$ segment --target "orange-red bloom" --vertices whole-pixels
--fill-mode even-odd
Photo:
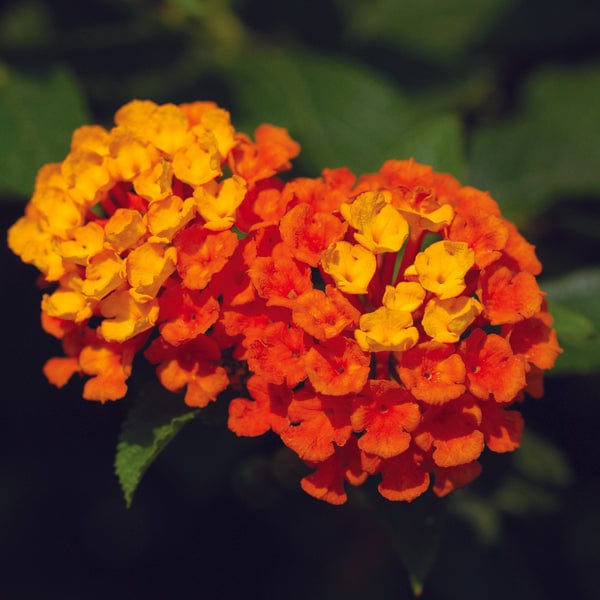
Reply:
[[[534,249],[506,219],[488,193],[470,187],[413,160],[388,160],[378,172],[355,177],[347,168],[325,169],[320,177],[282,180],[279,176],[301,149],[285,130],[265,123],[257,128],[254,140],[233,128],[227,112],[211,102],[160,105],[136,99],[118,110],[112,130],[89,125],[74,132],[70,152],[62,162],[41,168],[26,214],[9,230],[8,244],[24,261],[37,266],[49,288],[42,298],[43,329],[61,340],[65,356],[49,358],[43,369],[49,381],[60,388],[76,373],[84,378],[83,397],[103,402],[124,397],[136,353],[155,365],[157,379],[167,390],[183,393],[186,404],[199,408],[230,394],[228,427],[239,436],[257,436],[271,431],[314,470],[300,481],[306,493],[335,505],[347,501],[346,484],[360,485],[370,476],[378,478],[379,493],[391,501],[412,501],[429,488],[440,497],[478,477],[482,451],[509,452],[519,447],[524,421],[514,406],[526,394],[541,396],[543,371],[550,369],[561,351],[536,277],[542,269]]]

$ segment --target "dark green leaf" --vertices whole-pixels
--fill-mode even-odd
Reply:
[[[145,472],[160,453],[186,423],[192,420],[200,411],[186,407],[181,398],[153,384],[139,393],[123,426],[118,445],[115,460],[115,469],[128,507],[130,506],[135,492]]]
[[[462,132],[458,119],[451,115],[442,115],[423,111],[398,90],[389,80],[355,62],[299,52],[272,48],[252,50],[233,70],[231,76],[241,117],[237,124],[240,129],[250,132],[261,122],[268,122],[287,128],[303,147],[298,161],[312,175],[320,173],[322,169],[345,166],[358,173],[375,171],[388,159],[407,159],[411,157],[461,177],[463,162]]]
[[[347,30],[350,37],[360,40],[369,40],[392,47],[408,50],[425,57],[441,61],[457,58],[483,39],[490,28],[515,3],[510,0],[446,0],[442,3],[437,0],[404,0],[400,2],[393,0],[373,0],[369,2],[358,0],[338,0],[338,4],[347,24]]]
[[[525,516],[530,514],[553,513],[559,508],[560,500],[556,492],[524,478],[511,476],[506,479],[490,500],[497,509],[510,514],[520,516]]]
[[[0,69],[0,164],[0,189],[24,196],[31,195],[36,173],[44,163],[62,161],[68,151],[72,131],[89,120],[89,115],[76,81],[71,73],[63,69],[56,69],[43,78],[37,79],[28,78],[14,72]]]
[[[600,147],[597,140],[600,133],[600,104],[593,99],[600,97],[600,68],[596,65],[574,68],[548,68],[538,71],[525,83],[517,113],[513,116],[474,130],[469,159],[470,183],[489,191],[500,204],[504,215],[521,223],[539,214],[554,202],[568,195],[594,193],[600,192]]]
[[[422,497],[410,504],[387,502],[381,507],[381,515],[391,540],[402,563],[407,572],[414,595],[418,597],[422,594],[425,582],[436,558],[445,527],[446,515],[446,504],[435,498]]]
[[[538,484],[562,487],[569,485],[573,479],[572,470],[563,452],[549,441],[528,429],[525,429],[519,450],[513,454],[512,459],[518,471],[529,480]]]
[[[553,372],[560,373],[589,373],[600,369],[600,268],[591,268],[578,271],[554,280],[543,282],[541,287],[546,291],[559,341],[564,351],[559,357]]]
[[[455,515],[467,522],[482,543],[489,545],[496,543],[500,536],[502,526],[501,515],[497,507],[492,504],[487,498],[472,492],[467,487],[452,493],[449,498],[449,510]]]

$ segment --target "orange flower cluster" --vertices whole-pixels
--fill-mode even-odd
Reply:
[[[514,407],[526,391],[536,398],[542,394],[542,372],[552,367],[560,350],[543,297],[534,277],[542,270],[533,248],[501,214],[492,197],[413,161],[387,161],[377,173],[356,177],[346,169],[325,170],[319,179],[298,178],[285,183],[276,174],[288,168],[299,147],[284,130],[267,124],[257,128],[254,141],[233,129],[226,111],[209,102],[159,106],[149,101],[133,101],[117,111],[113,130],[94,126],[77,129],[65,161],[42,168],[25,215],[9,230],[9,245],[24,261],[35,265],[54,289],[41,300],[44,329],[62,340],[65,356],[50,358],[43,370],[52,384],[63,386],[75,372],[86,376],[83,397],[101,402],[123,398],[136,353],[157,365],[157,376],[165,389],[184,392],[189,406],[204,407],[231,386],[240,392],[229,404],[229,428],[238,435],[259,436],[271,430],[315,471],[300,482],[305,492],[335,505],[346,501],[345,483],[360,485],[371,475],[380,475],[379,492],[388,499],[411,501],[429,488],[433,476],[433,493],[442,496],[474,479],[481,472],[478,459],[485,447],[495,452],[513,451],[519,444],[524,421]]]

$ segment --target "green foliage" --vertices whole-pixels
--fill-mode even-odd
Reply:
[[[580,270],[542,284],[542,289],[546,290],[559,341],[565,352],[557,360],[554,373],[589,373],[600,369],[600,268],[590,268]]]
[[[387,502],[376,507],[382,519],[387,532],[402,564],[407,572],[413,594],[417,597],[422,595],[427,577],[434,563],[444,531],[446,512],[445,504],[434,497],[421,497],[411,504]]]
[[[424,112],[385,77],[357,62],[318,55],[303,51],[295,51],[276,48],[257,48],[248,55],[244,55],[232,69],[231,78],[239,111],[234,114],[239,129],[251,131],[261,122],[269,122],[287,128],[303,149],[298,161],[311,176],[326,168],[345,166],[358,173],[376,171],[385,160],[410,158],[433,165],[438,170],[451,172],[460,177],[463,172],[463,151],[461,123],[455,115]]]
[[[76,80],[68,70],[57,67],[43,77],[26,77],[15,72],[0,69],[0,170],[0,190],[24,196],[31,195],[36,173],[44,163],[61,161],[68,151],[71,134],[75,128],[91,120]]]
[[[574,480],[573,472],[564,452],[546,438],[526,427],[523,435],[520,448],[507,458],[510,465],[503,478],[497,481],[493,491],[479,492],[476,485],[459,491],[450,497],[449,506],[451,513],[467,522],[483,544],[490,545],[498,543],[502,530],[503,516],[522,517],[543,514],[553,514],[560,509],[563,496],[561,492],[572,484]]]
[[[522,223],[531,219],[559,200],[575,194],[600,193],[600,170],[598,166],[598,137],[600,133],[600,104],[592,100],[600,95],[600,65],[592,64],[578,67],[546,67],[534,73],[525,81],[515,114],[475,129],[473,133],[469,155],[469,180],[472,185],[488,190],[499,203],[505,216]]]
[[[346,20],[348,35],[354,39],[382,42],[388,46],[400,48],[437,61],[446,61],[462,57],[468,49],[479,44],[498,19],[516,4],[516,0],[446,0],[442,2],[435,0],[405,0],[401,3],[394,0],[377,0],[369,2],[338,0],[338,4]]]
[[[149,385],[137,395],[122,428],[115,459],[115,470],[123,492],[127,506],[131,505],[134,494],[144,474],[160,453],[182,428],[187,423],[196,417],[199,411],[185,406],[180,397],[165,391],[157,382]]]

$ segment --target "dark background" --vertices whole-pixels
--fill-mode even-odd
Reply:
[[[394,542],[408,532],[381,519],[391,508],[367,489],[355,491],[346,506],[332,507],[306,496],[297,485],[303,470],[274,438],[239,439],[225,428],[225,406],[214,406],[183,430],[148,471],[129,510],[125,506],[113,468],[114,449],[130,400],[102,405],[82,400],[79,380],[58,391],[46,383],[40,368],[48,357],[60,353],[59,344],[41,331],[36,270],[21,263],[2,245],[0,297],[3,321],[0,493],[0,598],[123,598],[411,598],[410,585]],[[356,28],[341,3],[250,0],[235,2],[6,2],[0,12],[0,65],[35,79],[57,64],[69,71],[93,122],[108,124],[114,111],[131,97],[150,97],[157,101],[216,100],[250,124],[257,111],[236,95],[235,75],[243,66],[243,52],[258,42],[277,48],[305,48],[319,56],[361,61],[366,68],[383,74],[414,103],[424,98],[457,115],[464,130],[467,182],[476,182],[491,173],[499,191],[510,189],[493,167],[481,167],[472,151],[486,128],[527,119],[519,95],[539,69],[554,65],[573,71],[595,65],[600,53],[600,15],[595,2],[506,2],[469,45],[461,46],[459,35],[444,43],[437,15],[445,3],[425,2],[430,18],[419,21],[421,29],[395,44],[384,31],[385,19]],[[583,371],[568,365],[546,379],[546,396],[540,400],[527,399],[522,410],[535,444],[521,457],[485,456],[483,477],[450,502],[422,499],[410,507],[393,505],[401,524],[411,519],[409,509],[447,513],[440,521],[440,546],[425,586],[424,599],[485,598],[600,598],[596,576],[600,565],[600,482],[597,425],[600,418],[597,363]],[[581,190],[566,176],[528,212],[507,204],[530,241],[536,244],[548,277],[561,276],[581,267],[597,268],[600,245],[600,186],[593,179]],[[5,184],[0,207],[2,234],[22,213],[27,194]],[[447,16],[448,28],[474,10],[466,0]],[[598,140],[600,116],[596,111],[582,135]],[[398,16],[402,2],[376,2],[372,8]],[[600,172],[600,152],[586,158]],[[596,88],[591,88],[589,104],[599,104]],[[512,149],[498,147],[498,163]],[[440,45],[427,43],[428,36],[441,38]]]

